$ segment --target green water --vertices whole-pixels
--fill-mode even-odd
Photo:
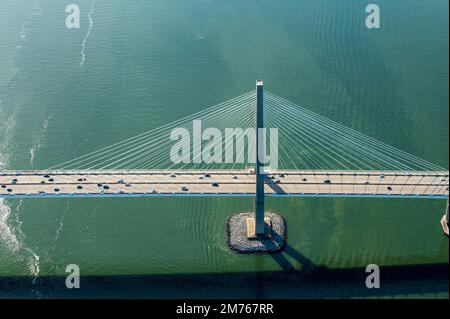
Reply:
[[[0,0],[0,169],[35,169],[49,167],[172,121],[251,90],[257,78],[264,78],[267,90],[334,120],[443,167],[448,167],[448,75],[448,4],[447,0],[375,1],[381,7],[382,29],[370,31],[364,26],[366,1],[305,1],[121,0],[95,0],[91,16],[93,24],[88,34],[91,0],[72,0],[81,6],[82,19],[79,31],[65,28],[65,2],[48,0]],[[225,223],[229,215],[252,209],[252,200],[244,199],[41,199],[0,201],[0,297],[89,297],[93,296],[188,297],[440,297],[448,298],[448,240],[442,233],[439,223],[445,208],[445,202],[428,200],[270,199],[266,206],[287,218],[289,250],[282,256],[244,256],[233,253],[226,248]],[[73,292],[64,288],[65,267],[69,264],[79,264],[82,275],[82,289]],[[376,291],[365,289],[365,266],[374,263],[382,267],[382,288]],[[289,264],[299,271],[286,272]]]

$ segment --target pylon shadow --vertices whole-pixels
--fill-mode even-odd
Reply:
[[[289,273],[298,271],[285,256],[286,255],[290,257],[296,261],[301,267],[301,272],[306,274],[310,273],[316,269],[317,267],[312,261],[287,243],[286,241],[281,251],[275,253],[269,254],[280,266],[285,272]],[[275,240],[279,240],[280,236],[281,237],[278,233],[274,232],[270,236]]]
[[[265,180],[265,184],[269,186],[273,191],[274,193],[279,194],[287,194],[285,190],[276,182],[277,181],[271,178],[267,175],[264,176]]]

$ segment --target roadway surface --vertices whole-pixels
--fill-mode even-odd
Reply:
[[[208,172],[192,171],[175,172],[159,171],[137,171],[55,172],[27,171],[15,172],[0,172],[0,198],[70,197],[117,197],[186,196],[190,197],[201,196],[232,196],[243,197],[255,195],[255,175],[248,171],[212,171]],[[379,172],[371,171],[367,172],[335,171],[331,172],[317,171],[279,171],[266,174],[265,191],[266,195],[279,196],[308,197],[352,197],[449,198],[449,172]]]

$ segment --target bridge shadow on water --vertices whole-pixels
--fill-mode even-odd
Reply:
[[[185,274],[111,275],[93,276],[81,276],[81,289],[67,289],[65,285],[66,276],[51,276],[34,278],[28,277],[0,277],[0,298],[170,298],[245,298],[249,299],[280,298],[377,298],[407,297],[412,295],[417,297],[448,298],[449,286],[449,272],[448,263],[389,266],[380,265],[381,289],[368,289],[365,284],[367,274],[364,267],[335,269],[315,265],[312,261],[287,243],[281,252],[268,255],[249,255],[245,257],[253,260],[271,258],[280,266],[280,271]]]
[[[270,256],[280,265],[281,271],[195,274],[150,275],[81,276],[81,289],[66,289],[65,284],[65,277],[40,277],[35,279],[28,277],[0,277],[0,298],[360,298],[383,297],[404,297],[409,295],[448,298],[449,280],[448,263],[394,266],[381,266],[381,289],[368,289],[365,285],[366,274],[364,268],[332,269],[316,266],[307,258],[288,245],[282,252]],[[296,268],[288,261],[287,255],[302,266]],[[252,256],[252,258],[258,258],[263,256]]]

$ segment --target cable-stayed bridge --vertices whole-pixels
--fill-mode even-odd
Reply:
[[[222,196],[255,197],[255,234],[264,233],[264,196],[410,198],[449,199],[449,174],[448,170],[334,121],[264,90],[262,81],[258,81],[255,90],[160,127],[94,151],[46,169],[7,171],[0,172],[0,198],[73,197],[95,197]],[[265,155],[270,148],[270,162],[265,161]]]

